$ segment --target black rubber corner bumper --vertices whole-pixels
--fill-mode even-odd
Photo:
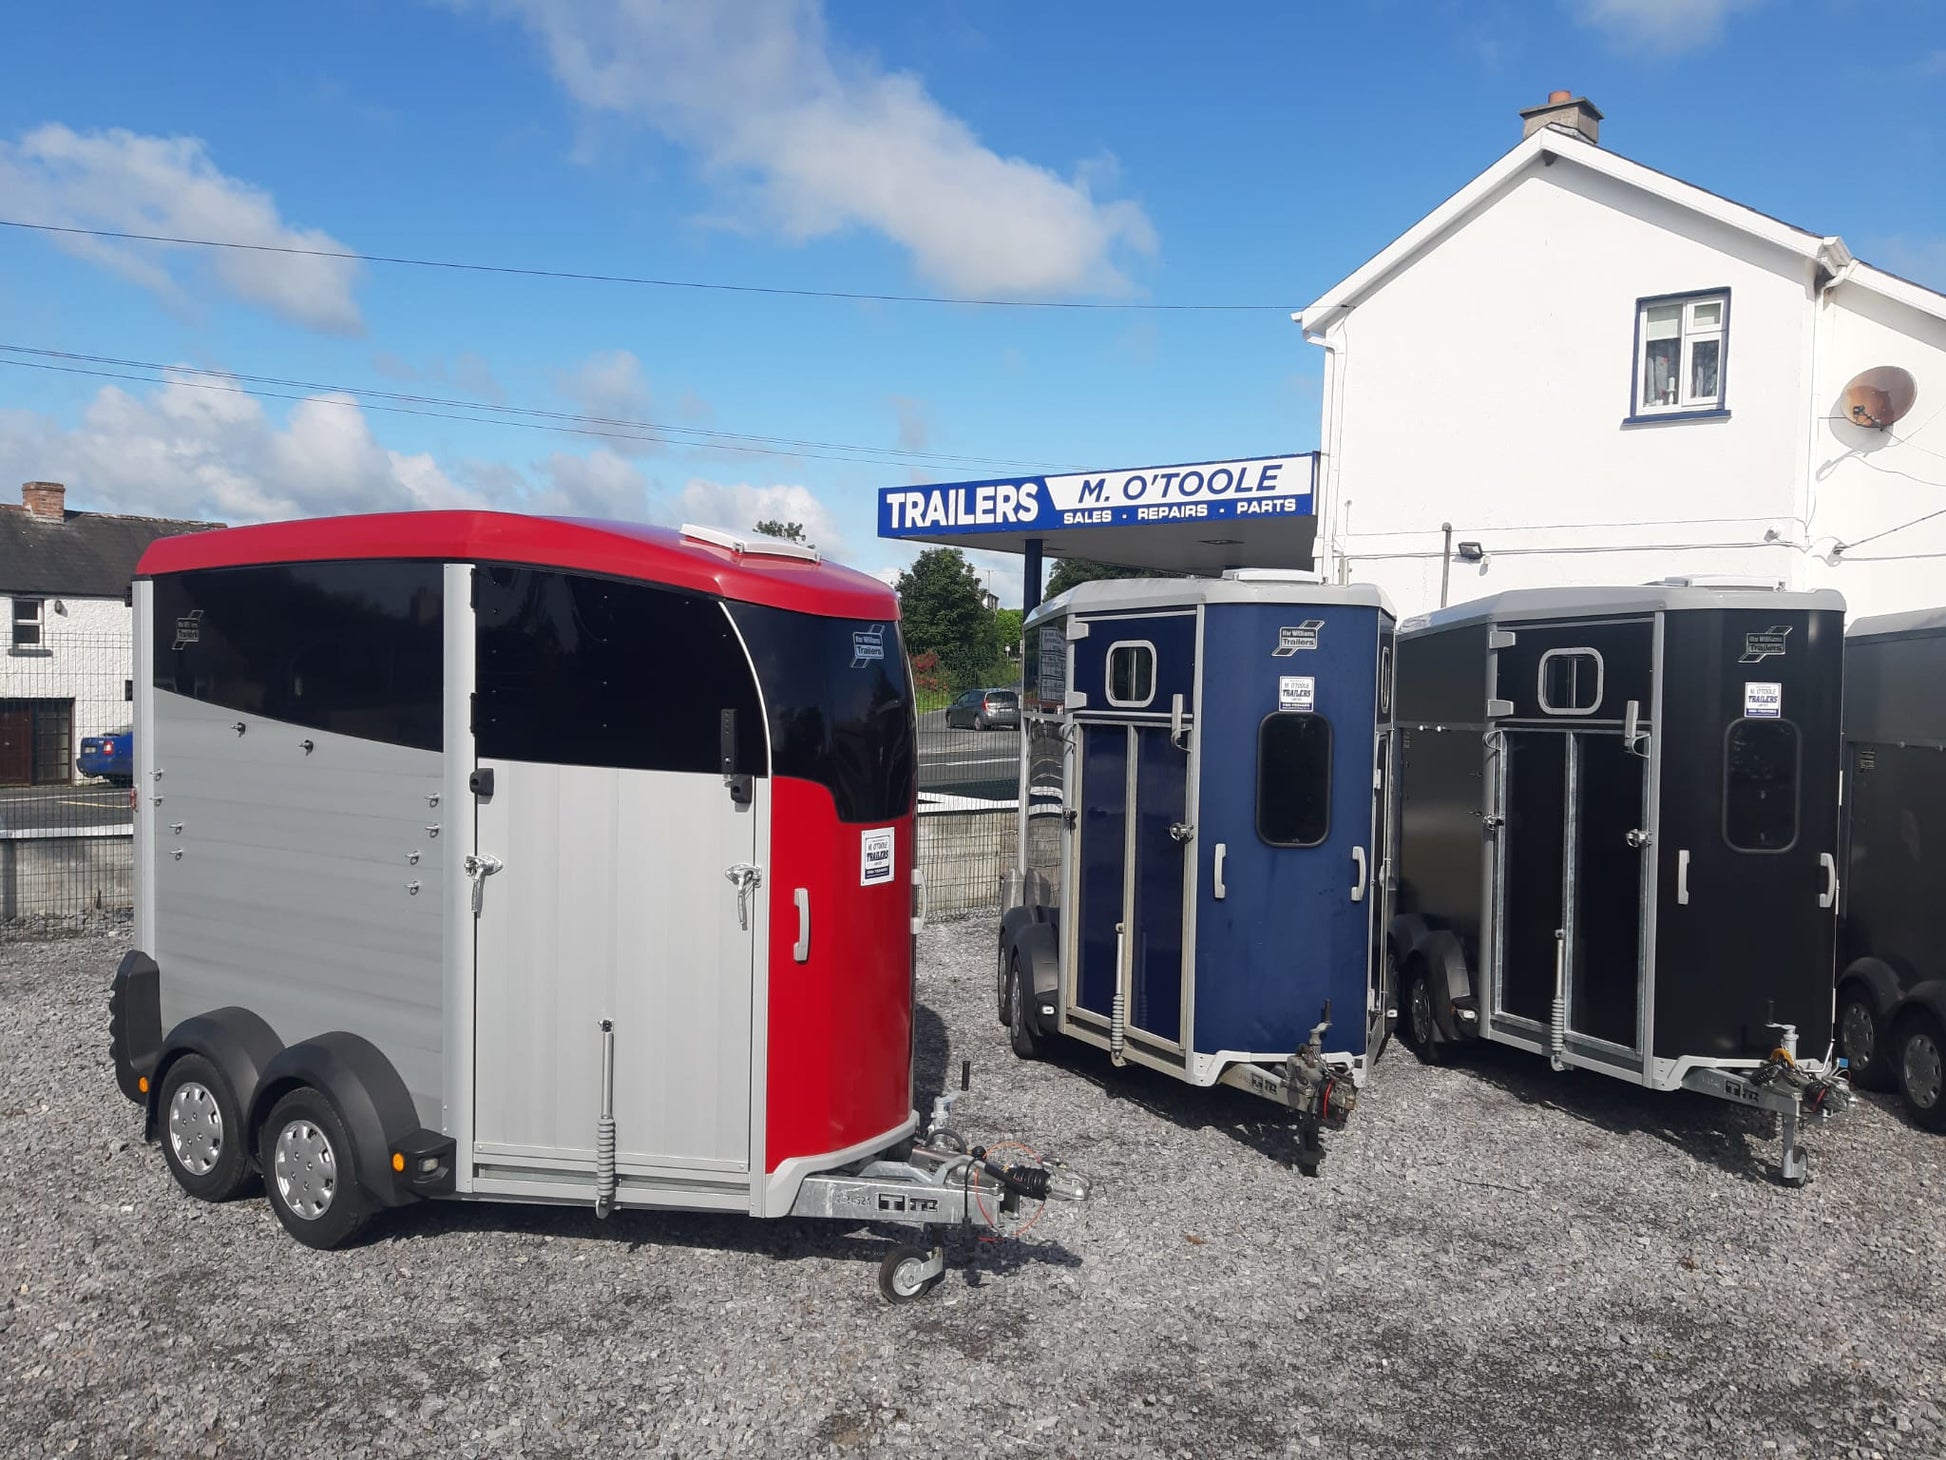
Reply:
[[[146,1106],[149,1097],[142,1084],[153,1075],[160,1054],[163,1036],[160,1020],[159,968],[152,958],[133,949],[124,955],[113,977],[109,1003],[110,1051],[118,1088],[129,1101]]]

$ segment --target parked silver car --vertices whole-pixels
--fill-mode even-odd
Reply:
[[[1001,689],[970,690],[946,708],[946,728],[970,728],[982,731],[997,727],[1018,729],[1020,724],[1020,709],[1017,691]]]

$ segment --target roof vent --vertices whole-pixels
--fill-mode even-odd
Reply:
[[[1235,568],[1224,570],[1222,578],[1229,581],[1248,582],[1323,584],[1324,578],[1322,571],[1278,568]]]
[[[740,556],[759,556],[821,562],[821,552],[815,547],[760,535],[743,537],[723,529],[683,523],[679,531],[683,538],[724,548]]]
[[[1653,580],[1648,586],[1711,590],[1779,592],[1784,590],[1786,585],[1782,580],[1746,575],[1718,574],[1695,574]]]
[[[1544,128],[1550,127],[1579,137],[1592,144],[1598,143],[1598,128],[1604,114],[1584,97],[1574,97],[1569,91],[1557,90],[1550,93],[1545,105],[1520,110],[1523,127],[1523,139]]]

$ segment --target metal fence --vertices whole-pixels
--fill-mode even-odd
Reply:
[[[991,724],[979,729],[972,714],[950,707],[923,711],[918,715],[919,765],[918,855],[930,911],[937,914],[998,909],[1003,875],[1017,860],[1019,725]]]
[[[45,935],[124,913],[131,907],[132,649],[125,607],[119,603],[46,601],[37,622],[15,622],[7,654],[0,658],[0,938]]]

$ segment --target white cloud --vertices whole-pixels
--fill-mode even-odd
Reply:
[[[454,483],[429,455],[391,451],[375,440],[364,413],[342,397],[318,396],[296,403],[280,427],[251,396],[201,388],[175,379],[142,396],[115,386],[101,389],[71,429],[29,410],[0,411],[0,458],[16,479],[65,480],[77,508],[241,523],[310,515],[473,505],[474,495]]]
[[[1582,24],[1597,27],[1623,49],[1658,55],[1671,55],[1707,47],[1719,39],[1730,15],[1763,5],[1767,0],[1571,0],[1572,7]]]
[[[845,539],[830,511],[807,486],[791,484],[756,486],[746,483],[726,484],[695,477],[687,482],[673,503],[673,520],[748,532],[761,519],[801,523],[809,540],[828,557],[844,555]]]
[[[607,422],[646,422],[651,418],[652,400],[649,382],[638,357],[624,348],[594,353],[573,370],[556,374],[556,390],[580,413]],[[618,436],[611,438],[608,450],[629,457],[643,457],[661,448],[664,443],[648,435],[635,439]]]
[[[283,220],[270,193],[220,172],[200,138],[146,136],[119,129],[80,133],[57,123],[29,130],[14,142],[0,141],[0,198],[10,216],[38,223],[231,241],[273,247],[344,250],[346,246],[321,230],[294,228]],[[364,327],[352,291],[361,271],[358,262],[231,249],[205,249],[50,234],[46,238],[71,254],[86,258],[168,298],[180,296],[179,264],[206,270],[235,297],[305,326],[338,333],[356,333]]]
[[[554,73],[573,98],[589,109],[639,117],[691,148],[734,193],[748,189],[761,212],[799,242],[862,226],[907,248],[922,276],[958,292],[1051,294],[1126,288],[1122,262],[1155,249],[1154,230],[1139,204],[1095,199],[1090,182],[1104,167],[1097,158],[1068,178],[1019,157],[1002,157],[929,95],[919,77],[883,71],[870,58],[846,53],[830,41],[819,0],[762,0],[740,5],[694,4],[684,0],[494,0],[500,9],[517,14],[544,42]]]
[[[545,514],[637,521],[648,520],[654,516],[650,501],[650,482],[643,472],[615,451],[603,446],[585,454],[557,452],[536,466],[546,484],[523,505],[523,509]]]

